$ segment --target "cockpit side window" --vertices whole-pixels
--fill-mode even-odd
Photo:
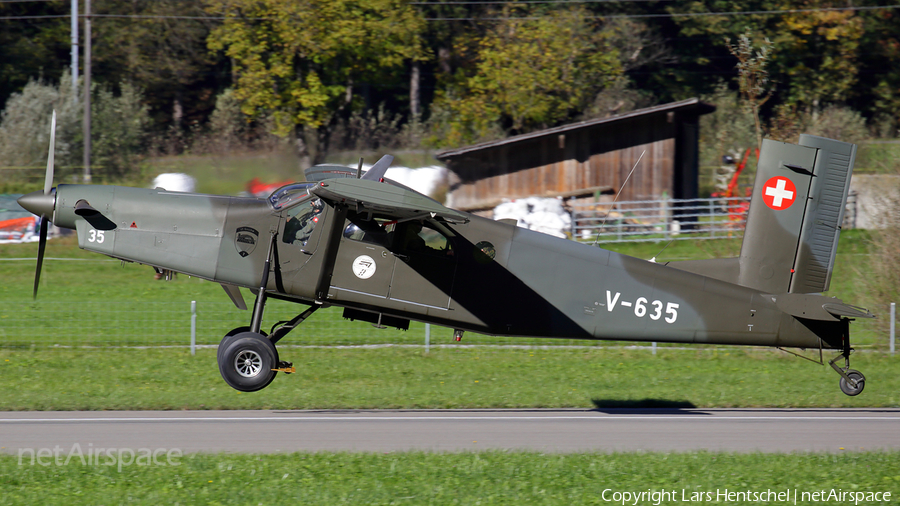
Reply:
[[[390,241],[392,234],[396,227],[396,221],[385,218],[375,218],[367,220],[361,215],[352,215],[348,217],[348,222],[343,234],[345,238],[357,241],[380,245],[386,247],[390,247]]]
[[[452,241],[447,237],[452,234],[449,230],[437,223],[414,220],[399,224],[394,245],[397,250],[402,252],[421,253],[445,256],[453,256]]]
[[[325,204],[319,199],[314,199],[307,203],[303,203],[288,210],[286,214],[286,221],[282,236],[282,243],[305,246],[319,221]]]

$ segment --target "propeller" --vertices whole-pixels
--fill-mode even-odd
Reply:
[[[43,193],[33,192],[18,199],[20,205],[31,212],[40,211],[40,217],[39,228],[40,226],[38,251],[33,291],[33,298],[36,299],[39,285],[46,245],[49,225],[55,203],[55,197],[51,194],[52,190],[54,169],[56,116],[55,109],[52,114],[49,152]]]

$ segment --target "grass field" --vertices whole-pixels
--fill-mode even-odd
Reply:
[[[774,351],[661,350],[655,357],[645,350],[599,349],[437,349],[425,354],[422,350],[390,348],[375,349],[283,348],[281,358],[293,361],[298,373],[278,376],[263,392],[239,393],[225,385],[218,373],[214,349],[202,349],[194,356],[181,349],[113,349],[0,351],[0,410],[243,409],[478,408],[564,407],[603,408],[662,407],[900,407],[900,378],[896,373],[900,358],[878,353],[857,353],[852,364],[867,375],[866,391],[858,397],[847,397],[838,390],[838,377],[832,370]]]
[[[63,503],[68,505],[123,504],[364,504],[368,505],[407,504],[537,504],[541,505],[614,504],[613,493],[669,492],[641,502],[637,504],[681,504],[708,492],[714,500],[719,494],[782,492],[800,495],[797,504],[873,504],[853,495],[842,501],[803,501],[804,494],[825,491],[856,493],[890,493],[894,503],[900,491],[900,454],[895,452],[830,455],[777,455],[702,453],[680,454],[545,454],[525,452],[492,452],[445,454],[412,452],[383,454],[305,453],[266,456],[193,454],[172,461],[180,465],[135,466],[126,467],[83,465],[76,460],[65,466],[19,465],[18,456],[0,456],[0,484],[3,504]],[[755,501],[726,501],[726,495],[710,502],[741,504]]]

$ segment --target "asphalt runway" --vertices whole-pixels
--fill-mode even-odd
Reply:
[[[0,451],[15,454],[21,450],[59,449],[64,454],[77,446],[82,453],[102,448],[177,449],[183,452],[228,452],[269,453],[303,451],[469,451],[495,449],[553,452],[611,451],[689,451],[698,450],[752,452],[832,452],[900,449],[900,409],[670,409],[538,410],[507,410],[225,411],[107,412],[0,412]]]

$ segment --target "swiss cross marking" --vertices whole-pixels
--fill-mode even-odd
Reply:
[[[775,210],[783,210],[789,208],[795,200],[797,194],[795,185],[789,179],[778,176],[770,178],[765,184],[762,193],[762,197],[767,206]]]

